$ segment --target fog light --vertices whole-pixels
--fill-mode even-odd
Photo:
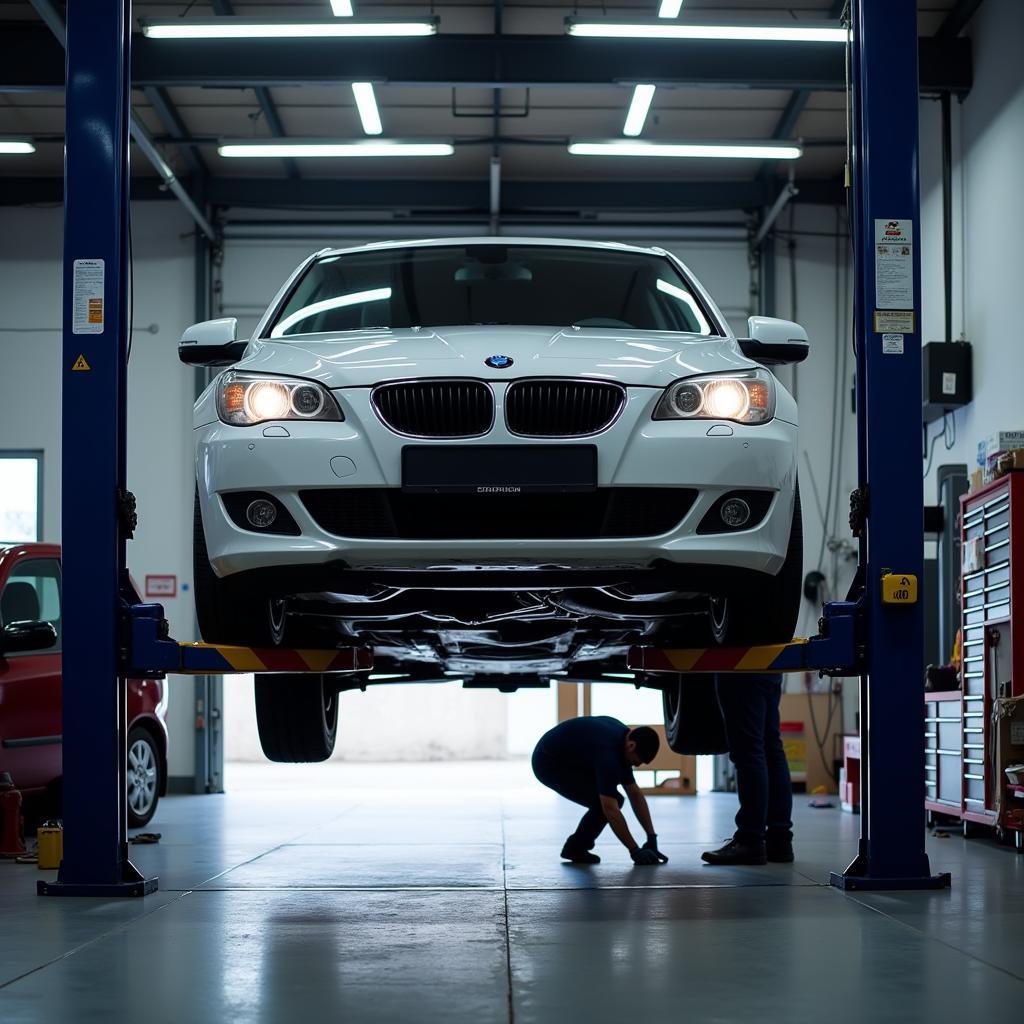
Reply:
[[[733,498],[724,502],[720,511],[722,521],[731,528],[738,528],[747,523],[750,518],[751,512],[750,508],[746,501],[738,498]]]
[[[265,499],[258,499],[251,502],[246,509],[246,519],[254,528],[265,529],[271,526],[277,518],[277,509],[273,502]]]

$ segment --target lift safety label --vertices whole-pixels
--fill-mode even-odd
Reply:
[[[904,354],[904,335],[900,333],[887,333],[882,335],[882,352],[885,354]]]
[[[913,221],[908,219],[875,219],[875,274],[876,308],[883,309],[909,310],[914,308],[913,283]]]
[[[73,263],[72,326],[72,334],[102,334],[104,330],[104,298],[105,264],[103,259],[75,259]]]

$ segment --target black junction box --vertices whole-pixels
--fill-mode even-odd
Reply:
[[[969,403],[972,399],[972,378],[971,343],[964,341],[950,342],[930,342],[924,346],[922,354],[923,388],[923,421],[927,424],[941,418],[944,414]]]

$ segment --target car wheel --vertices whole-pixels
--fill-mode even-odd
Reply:
[[[197,492],[194,503],[193,558],[193,578],[197,619],[200,632],[206,642],[258,647],[277,646],[283,642],[285,625],[285,604],[283,600],[270,597],[246,581],[239,581],[232,577],[218,578],[210,565]]]
[[[793,638],[798,620],[802,595],[803,561],[803,538],[800,496],[798,488],[795,495],[793,516],[786,558],[780,571],[775,577],[767,577],[762,585],[748,587],[742,592],[729,595],[716,617],[714,600],[709,618],[709,630],[717,644],[728,646],[747,646],[787,642]]]
[[[726,753],[728,749],[724,721],[719,704],[714,674],[696,673],[665,676],[663,686],[663,710],[666,739],[670,748],[676,753],[692,755]]]
[[[126,772],[128,819],[129,827],[138,828],[147,825],[154,815],[158,803],[160,788],[160,764],[159,753],[151,735],[145,728],[135,727],[129,732],[127,746],[127,768]]]
[[[334,750],[337,735],[339,694],[330,674],[301,673],[297,674],[257,674],[255,680],[255,700],[257,723],[261,745],[266,758],[276,762],[319,762],[328,759]]]

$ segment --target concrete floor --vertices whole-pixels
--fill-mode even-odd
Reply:
[[[731,833],[734,796],[660,797],[652,807],[668,866],[636,869],[607,833],[598,849],[605,861],[593,869],[563,866],[556,853],[577,819],[572,807],[531,783],[525,763],[370,766],[336,764],[294,767],[229,766],[230,796],[168,798],[151,826],[164,836],[159,846],[133,848],[137,865],[160,876],[160,893],[137,901],[58,900],[35,897],[36,867],[0,863],[0,1021],[179,1023],[341,1021],[387,1022],[710,1021],[862,1022],[968,1019],[1019,1023],[1024,1002],[1024,857],[982,840],[929,839],[933,869],[954,872],[951,892],[846,896],[824,885],[830,870],[844,866],[855,847],[858,819],[796,799],[797,864],[725,870],[701,865],[699,852]]]

